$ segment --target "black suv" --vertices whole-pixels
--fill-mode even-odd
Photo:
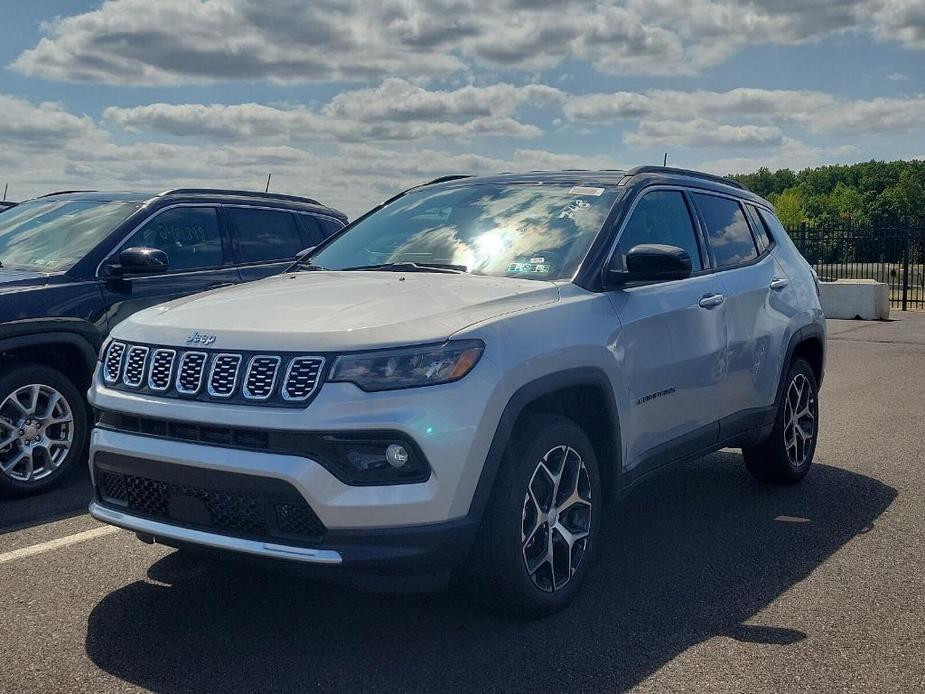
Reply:
[[[346,225],[346,215],[308,198],[269,193],[200,189],[177,189],[158,194],[83,192],[56,193],[24,202],[0,214],[0,494],[38,493],[52,485],[86,450],[89,412],[84,398],[101,345],[110,328],[137,310],[189,294],[266,277],[286,269],[302,249],[316,245]]]

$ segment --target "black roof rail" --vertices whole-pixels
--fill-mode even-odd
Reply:
[[[451,174],[449,175],[441,176],[426,182],[415,187],[426,186],[456,180],[468,178],[472,177],[472,174]]]
[[[250,191],[227,189],[195,188],[176,188],[163,191],[157,195],[158,197],[170,195],[189,194],[212,194],[271,199],[286,200],[306,203],[323,206],[323,204],[316,200],[308,197],[277,193],[257,191]]]
[[[55,195],[65,194],[82,193],[97,192],[99,191],[88,189],[82,190],[62,190],[50,192],[42,195],[36,196],[36,199],[41,198],[47,197]]]
[[[640,174],[655,173],[680,175],[707,180],[731,186],[743,190],[747,190],[742,184],[732,179],[712,174],[686,169],[670,167],[650,165],[645,165],[636,167],[627,171],[627,176],[634,176]]]

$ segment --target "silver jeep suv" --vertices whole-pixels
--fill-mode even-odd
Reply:
[[[510,612],[533,617],[560,609],[573,598],[590,564],[606,504],[664,465],[727,447],[741,447],[746,468],[762,482],[797,483],[811,466],[818,429],[818,390],[824,370],[825,326],[814,275],[781,226],[770,204],[732,181],[686,170],[644,167],[628,171],[539,173],[441,179],[395,196],[310,252],[288,273],[245,286],[221,289],[147,309],[120,323],[103,349],[90,397],[97,414],[90,461],[97,496],[89,508],[96,519],[136,531],[141,539],[179,547],[211,548],[314,565],[318,574],[355,579],[464,576],[480,597]]]

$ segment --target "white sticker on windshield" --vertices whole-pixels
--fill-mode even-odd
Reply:
[[[568,191],[570,194],[583,195],[600,196],[604,193],[604,188],[583,186],[574,186]]]

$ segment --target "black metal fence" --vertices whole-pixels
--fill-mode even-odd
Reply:
[[[888,225],[823,227],[802,226],[788,230],[791,237],[797,247],[814,268],[822,281],[833,281],[839,279],[872,279],[889,285],[891,306],[905,310],[925,310],[925,223],[914,226],[892,226]]]

